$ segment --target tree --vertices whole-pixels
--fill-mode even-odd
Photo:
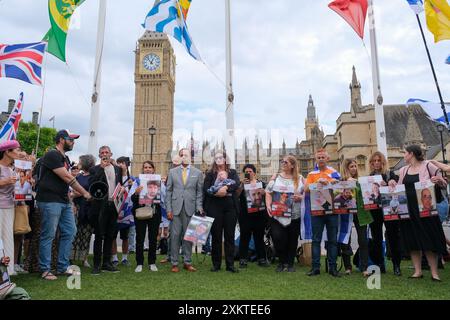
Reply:
[[[36,144],[38,131],[38,126],[32,122],[28,122],[20,121],[17,139],[21,145],[22,149],[29,154],[36,148]],[[43,127],[41,128],[38,154],[35,156],[38,158],[42,156],[48,148],[54,146],[54,138],[57,132],[56,130],[52,128]]]

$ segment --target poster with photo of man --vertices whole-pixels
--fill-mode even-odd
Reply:
[[[264,197],[265,191],[264,191],[262,182],[258,182],[255,184],[244,184],[244,188],[247,202],[247,209],[248,213],[254,213],[258,212],[263,211],[267,208],[265,206]]]
[[[310,190],[311,208],[311,215],[316,216],[321,216],[331,214],[333,213],[333,192],[331,183],[325,186],[319,183],[314,183],[309,186]]]
[[[15,160],[14,163],[14,169],[17,179],[15,186],[14,201],[28,201],[32,200],[33,195],[32,194],[32,182],[31,177],[32,163],[31,161]]]
[[[429,181],[416,182],[415,187],[418,203],[420,215],[421,218],[424,218],[438,215],[436,204],[436,198],[434,186],[434,183],[428,180]]]
[[[380,189],[382,185],[383,180],[381,175],[376,175],[372,176],[359,177],[358,180],[360,184],[363,198],[364,208],[366,210],[375,210],[381,208],[381,196]]]
[[[139,204],[150,205],[154,203],[160,203],[161,199],[161,175],[141,174],[139,176],[140,184],[143,188],[139,196]]]
[[[275,185],[273,189],[271,211],[272,209],[272,216],[285,217],[292,217],[292,210],[294,199],[294,186],[283,186]]]
[[[333,199],[333,212],[337,214],[357,214],[356,191],[356,181],[342,181],[332,185]]]
[[[407,203],[407,199],[404,185],[398,185],[394,188],[390,187],[381,187],[380,190],[382,200],[382,204],[383,216],[385,221],[399,220],[410,219]]]
[[[206,244],[207,239],[214,221],[214,218],[210,217],[204,217],[194,215],[191,219],[186,230],[186,232],[183,239],[190,242],[203,245]]]

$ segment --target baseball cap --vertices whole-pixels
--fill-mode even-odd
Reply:
[[[77,139],[81,136],[79,135],[70,133],[69,131],[64,129],[64,130],[59,130],[55,137],[55,142],[59,142],[59,139],[62,138],[66,139],[69,138],[73,139]]]

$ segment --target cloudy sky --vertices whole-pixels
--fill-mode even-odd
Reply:
[[[320,122],[326,134],[334,133],[336,120],[341,112],[349,111],[350,93],[348,88],[353,64],[362,85],[363,104],[372,103],[372,88],[369,28],[366,26],[366,49],[358,36],[339,16],[328,8],[326,0],[262,0],[257,7],[254,0],[232,0],[232,35],[233,71],[235,98],[235,126],[252,137],[257,131],[265,138],[271,130],[280,137],[285,137],[288,146],[293,146],[297,138],[304,139],[304,122],[309,93],[313,96]],[[225,128],[225,88],[212,73],[225,80],[224,0],[193,0],[188,19],[191,36],[204,59],[212,71],[189,56],[178,42],[172,41],[177,58],[177,75],[175,101],[175,130],[189,132],[195,127],[206,138],[214,133],[212,129]],[[116,156],[131,155],[134,111],[134,50],[138,39],[144,32],[141,25],[154,0],[136,0],[130,1],[108,0],[100,118],[99,143],[111,145]],[[98,1],[87,0],[80,8],[67,42],[67,65],[52,56],[47,58],[43,126],[51,126],[50,117],[55,116],[57,129],[66,128],[82,135],[73,152],[74,156],[87,152],[87,137],[89,130],[91,88],[93,81],[98,8]],[[405,103],[407,99],[413,97],[436,101],[438,98],[415,17],[405,0],[374,0],[378,39],[382,90],[386,104]],[[13,44],[39,41],[49,28],[47,0],[0,0],[0,43]],[[17,97],[22,90],[25,95],[25,120],[31,120],[31,111],[39,111],[43,89],[12,79],[0,79],[0,106],[5,110],[8,99]],[[450,101],[450,66],[443,64],[450,52],[450,40],[434,44],[432,35],[426,30],[427,37],[445,101]]]

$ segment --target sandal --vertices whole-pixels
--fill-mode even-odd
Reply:
[[[48,271],[41,273],[41,279],[52,281],[57,280],[57,278],[54,274],[49,271]]]
[[[68,267],[66,271],[62,272],[58,272],[57,275],[71,276],[75,275],[73,276],[81,276],[81,272],[72,268]]]

